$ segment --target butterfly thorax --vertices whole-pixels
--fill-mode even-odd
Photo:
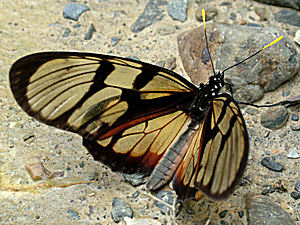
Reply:
[[[204,119],[205,113],[210,104],[210,103],[213,99],[217,97],[219,92],[224,85],[224,73],[218,72],[217,74],[209,77],[209,81],[206,84],[200,83],[196,97],[191,107],[190,111],[190,115],[193,119],[197,121],[201,121]]]

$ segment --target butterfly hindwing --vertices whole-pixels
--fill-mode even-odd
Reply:
[[[233,192],[236,185],[241,179],[246,166],[249,148],[248,136],[244,120],[237,104],[233,98],[227,94],[222,94],[212,100],[209,108],[203,123],[199,124],[199,129],[190,137],[191,141],[186,155],[173,179],[173,187],[181,198],[191,197],[199,189],[208,196],[215,199],[222,199],[227,197]]]

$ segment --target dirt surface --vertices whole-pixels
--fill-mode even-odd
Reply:
[[[93,160],[81,143],[81,138],[77,135],[61,131],[39,123],[25,114],[13,99],[8,82],[8,73],[13,62],[22,56],[35,52],[53,50],[73,50],[102,53],[128,57],[135,57],[143,61],[155,64],[172,56],[176,57],[177,66],[175,71],[184,75],[177,49],[177,35],[182,32],[202,25],[194,18],[197,4],[191,0],[188,11],[188,20],[183,23],[174,20],[165,12],[162,20],[135,34],[129,29],[146,6],[146,0],[132,1],[126,0],[88,1],[87,5],[91,9],[81,15],[77,22],[63,18],[63,9],[67,5],[67,1],[1,1],[0,28],[0,151],[0,198],[1,206],[0,224],[114,224],[111,215],[112,202],[115,197],[123,199],[134,210],[134,219],[151,219],[160,223],[170,223],[172,217],[161,213],[159,208],[155,206],[153,199],[141,194],[136,198],[131,197],[138,189],[124,182],[121,174],[114,173],[100,163]],[[232,224],[246,224],[245,196],[258,195],[264,189],[263,185],[272,185],[281,181],[285,188],[285,192],[276,191],[268,196],[291,215],[299,223],[300,215],[299,201],[294,200],[290,195],[299,176],[300,159],[287,159],[288,151],[295,150],[300,153],[299,131],[292,131],[290,125],[299,126],[299,121],[289,121],[282,129],[272,131],[260,126],[260,110],[254,115],[247,114],[244,107],[243,112],[248,126],[251,144],[249,163],[245,176],[251,177],[249,183],[242,186],[226,201],[216,202],[206,199],[197,202],[191,201],[184,204],[184,208],[177,218],[177,223],[186,224],[205,223],[209,217],[213,224],[218,224],[221,219],[218,213],[228,210],[224,220]],[[38,182],[34,182],[26,171],[24,165],[41,161],[49,171],[65,171],[64,176]],[[300,93],[300,78],[299,74],[290,81],[265,96],[261,103],[283,99],[282,93],[288,91],[292,97]],[[273,172],[261,166],[260,161],[266,155],[273,157],[286,168],[282,173]],[[245,15],[246,11],[254,5],[268,7],[270,13],[281,9],[249,1],[238,4],[233,1],[231,10]],[[168,35],[160,35],[157,29],[164,25],[177,26],[175,32]],[[84,40],[85,35],[92,23],[96,30],[91,40]],[[225,5],[219,8],[218,20],[222,23],[222,17],[227,16]],[[83,183],[96,173],[99,178],[90,183]],[[288,28],[287,36],[292,39],[295,27]],[[112,44],[111,37],[119,37],[119,41],[114,47]],[[289,112],[299,114],[299,107],[291,107]],[[272,19],[268,21],[279,28],[283,26]],[[71,31],[68,37],[62,36],[67,27]],[[239,218],[238,211],[244,211],[244,216]],[[23,188],[24,190],[16,191],[10,188]],[[237,23],[243,19],[238,17]],[[34,189],[33,185],[41,185]],[[222,1],[216,1],[216,6]]]

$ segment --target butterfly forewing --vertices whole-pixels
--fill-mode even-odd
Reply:
[[[39,53],[27,56],[17,61],[13,66],[10,72],[10,82],[13,93],[20,106],[30,115],[49,125],[75,132],[91,140],[104,139],[142,122],[176,111],[181,108],[185,109],[193,97],[196,87],[174,72],[155,66],[133,60],[110,56],[88,53],[50,52],[48,53]]]

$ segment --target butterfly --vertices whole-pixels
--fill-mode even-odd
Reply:
[[[227,198],[233,191],[241,179],[246,167],[249,150],[249,140],[245,122],[237,102],[227,93],[218,93],[224,85],[224,72],[215,72],[206,84],[195,85],[176,73],[167,69],[132,59],[99,54],[76,52],[42,52],[25,56],[14,63],[9,73],[10,85],[13,95],[17,102],[27,114],[48,125],[79,134],[83,137],[83,144],[94,158],[110,167],[114,171],[130,173],[139,171],[150,175],[145,186],[151,190],[155,190],[170,182],[179,199],[185,199],[194,198],[199,190],[210,198],[217,199]]]

